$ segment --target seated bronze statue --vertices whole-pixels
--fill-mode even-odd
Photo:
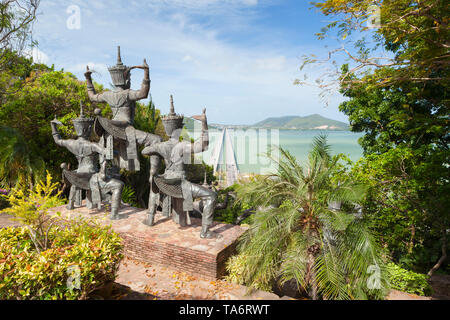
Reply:
[[[176,221],[183,225],[188,217],[188,212],[193,210],[193,199],[198,198],[202,199],[204,203],[202,215],[202,228],[200,237],[205,238],[212,238],[218,235],[210,230],[213,220],[214,209],[217,199],[217,194],[213,191],[200,185],[189,182],[185,177],[184,159],[191,159],[191,154],[205,151],[208,147],[209,141],[206,113],[206,108],[201,116],[192,117],[202,122],[202,132],[200,138],[193,143],[189,141],[179,141],[180,136],[183,125],[183,116],[176,114],[174,110],[173,98],[171,95],[171,103],[170,112],[167,116],[161,117],[166,133],[171,138],[167,141],[154,144],[145,148],[141,153],[145,155],[158,155],[164,159],[166,168],[164,173],[153,178],[149,201],[149,209],[148,216],[144,223],[150,226],[154,224],[154,217],[159,200],[160,192],[164,195],[169,197],[169,204],[172,198],[182,200],[182,206],[174,212],[177,218]]]
[[[75,155],[78,161],[78,169],[69,172],[67,164],[62,164],[63,173],[63,177],[69,182],[71,186],[67,208],[70,210],[74,209],[75,205],[81,206],[82,190],[86,190],[86,206],[91,209],[95,206],[100,209],[102,201],[110,197],[111,207],[110,219],[117,219],[121,200],[121,195],[124,184],[123,182],[108,175],[106,165],[107,161],[105,158],[106,149],[97,143],[89,141],[91,134],[94,120],[89,118],[85,118],[81,106],[81,112],[79,117],[73,120],[74,127],[78,137],[77,139],[62,139],[58,130],[58,126],[62,123],[55,119],[51,123],[52,133],[55,143],[66,148]]]
[[[114,165],[118,168],[126,169],[128,171],[140,171],[140,165],[137,153],[137,145],[148,146],[154,143],[161,142],[162,138],[157,135],[135,129],[134,124],[136,101],[147,98],[150,90],[149,67],[145,59],[142,66],[126,67],[122,62],[120,52],[120,47],[118,47],[117,65],[108,68],[110,73],[112,82],[114,86],[114,90],[97,93],[92,82],[91,71],[88,66],[85,74],[88,94],[90,101],[95,103],[102,102],[106,102],[110,106],[113,113],[112,119],[102,118],[100,109],[95,110],[96,117],[94,127],[95,132],[100,138],[99,143],[106,148],[106,159],[113,160]],[[144,77],[140,91],[130,89],[131,79],[130,81],[131,70],[137,68],[144,70]],[[151,165],[155,167],[159,165],[159,157],[151,157]]]

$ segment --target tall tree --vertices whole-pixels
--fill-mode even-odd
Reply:
[[[419,84],[438,83],[448,86],[448,68],[450,61],[450,28],[448,27],[450,10],[446,0],[327,0],[313,3],[326,17],[335,19],[316,34],[320,40],[332,36],[337,36],[340,42],[340,46],[328,52],[327,58],[322,60],[314,55],[304,57],[304,65],[333,62],[333,70],[316,79],[322,89],[333,88],[337,85],[342,86],[360,83],[381,86],[397,84],[407,81]],[[351,67],[342,74],[337,60],[339,54],[343,54],[343,58],[347,60]],[[361,80],[362,77],[375,69],[370,79]],[[304,84],[308,82],[298,80],[297,83]]]
[[[36,19],[36,15],[40,0],[1,0],[0,5],[0,71],[4,71],[8,66],[14,63],[17,56],[10,55],[10,52],[14,52],[19,56],[21,56],[24,49],[30,49],[31,45],[35,44],[32,39],[32,31],[33,23]]]
[[[375,220],[382,217],[406,227],[392,237],[392,229],[386,225],[383,231],[380,224],[376,226],[397,259],[402,260],[397,249],[402,244],[407,244],[406,257],[422,257],[422,261],[415,261],[413,267],[428,267],[431,275],[447,258],[449,213],[444,204],[449,192],[449,99],[450,30],[448,26],[450,9],[445,0],[380,0],[376,1],[362,0],[326,0],[313,4],[328,16],[337,18],[318,34],[318,38],[325,38],[335,32],[342,40],[342,46],[329,53],[329,62],[338,53],[344,53],[347,61],[339,64],[334,59],[335,72],[318,81],[323,90],[329,90],[338,86],[341,93],[349,99],[340,105],[340,110],[348,115],[352,131],[366,133],[360,140],[366,157],[355,169],[356,176],[365,181],[380,182],[373,185],[365,206]],[[319,63],[319,59],[307,58],[304,63]],[[440,243],[440,248],[429,244]]]

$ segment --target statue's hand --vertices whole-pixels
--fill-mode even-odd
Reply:
[[[149,155],[151,151],[151,147],[149,146],[148,146],[144,148],[141,152],[142,155]]]
[[[140,65],[129,67],[129,71],[133,70],[134,69],[140,69],[147,70],[149,69],[149,65],[147,63],[145,57],[142,65]]]
[[[149,69],[149,65],[147,63],[145,58],[144,57],[143,65],[142,65],[144,69]]]
[[[84,74],[86,78],[90,79],[91,77],[92,71],[90,70],[88,66],[86,66],[86,72]]]
[[[206,121],[206,108],[204,108],[202,114],[203,115],[196,115],[192,116],[192,118],[203,122]]]
[[[55,117],[51,122],[53,124],[58,125],[62,125],[64,124]]]

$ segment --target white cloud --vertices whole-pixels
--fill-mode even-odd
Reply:
[[[133,5],[128,2],[111,2],[96,0],[96,6],[89,6],[89,3],[80,1],[82,25],[81,30],[68,30],[65,26],[65,2],[60,2],[59,6],[47,6],[42,2],[44,13],[37,22],[36,31],[41,47],[50,54],[51,63],[74,73],[82,80],[87,65],[100,73],[93,75],[95,81],[108,85],[110,81],[107,66],[115,63],[116,46],[121,45],[123,62],[128,65],[140,64],[145,56],[149,64],[151,76],[151,94],[157,106],[165,113],[168,109],[169,94],[175,94],[177,110],[187,115],[196,114],[206,105],[211,122],[232,123],[253,123],[270,116],[319,113],[322,106],[315,91],[310,88],[294,87],[293,80],[298,76],[297,70],[300,63],[297,57],[306,51],[297,45],[275,46],[269,41],[262,41],[258,44],[249,45],[244,41],[231,41],[223,36],[226,29],[234,21],[233,10],[222,13],[213,20],[204,21],[196,19],[197,12],[213,12],[217,14],[223,8],[244,8],[261,4],[254,0],[193,0],[189,1],[173,0],[150,0],[146,5],[153,5],[154,11],[137,3]],[[139,87],[142,72],[137,70],[132,73],[132,88]],[[196,11],[193,16],[181,6]],[[338,113],[334,107],[333,111],[335,119]],[[100,9],[107,4],[108,10]]]
[[[193,58],[189,55],[187,55],[183,57],[182,60],[184,62],[188,62],[193,60]]]
[[[86,62],[88,63],[79,63],[75,65],[70,66],[70,65],[66,67],[67,70],[73,73],[78,73],[78,74],[86,72],[86,66],[89,66],[89,69],[93,72],[94,76],[100,77],[105,80],[106,78],[106,81],[109,73],[106,65],[102,63]]]
[[[236,7],[245,6],[254,6],[258,4],[258,0],[151,0],[147,2],[151,5],[175,6],[194,9],[209,7],[223,7],[238,6]]]

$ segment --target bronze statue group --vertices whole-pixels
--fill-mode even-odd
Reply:
[[[213,238],[219,236],[210,230],[218,194],[208,188],[189,182],[186,178],[184,163],[191,160],[191,155],[207,150],[209,142],[207,119],[205,108],[202,115],[191,117],[202,122],[201,137],[194,142],[179,140],[183,124],[183,116],[175,113],[172,95],[170,99],[170,113],[161,118],[169,140],[165,141],[158,135],[135,129],[133,125],[136,105],[136,101],[147,98],[150,88],[149,67],[145,59],[142,66],[127,67],[121,62],[120,47],[118,47],[117,65],[108,68],[115,90],[96,93],[92,82],[91,71],[88,67],[85,73],[88,95],[91,102],[106,102],[111,108],[113,114],[112,119],[102,117],[100,108],[95,109],[95,118],[85,118],[82,105],[80,116],[72,121],[78,137],[77,139],[62,139],[57,127],[62,123],[56,119],[50,122],[54,141],[60,146],[66,147],[78,159],[78,169],[71,171],[63,164],[63,176],[71,185],[68,203],[69,211],[81,205],[83,190],[85,190],[87,207],[100,209],[102,202],[109,202],[111,207],[110,220],[120,219],[119,211],[124,184],[120,179],[120,169],[131,171],[141,171],[138,155],[139,146],[143,147],[142,154],[150,157],[150,191],[147,218],[142,222],[149,226],[153,225],[157,208],[161,206],[163,215],[167,217],[172,216],[173,220],[183,226],[190,223],[189,212],[193,210],[193,202],[197,197],[203,201],[201,238]],[[130,90],[130,71],[135,68],[144,69],[144,77],[140,90]],[[93,129],[99,138],[98,142],[89,141]],[[165,163],[164,173],[160,172],[161,159]]]

